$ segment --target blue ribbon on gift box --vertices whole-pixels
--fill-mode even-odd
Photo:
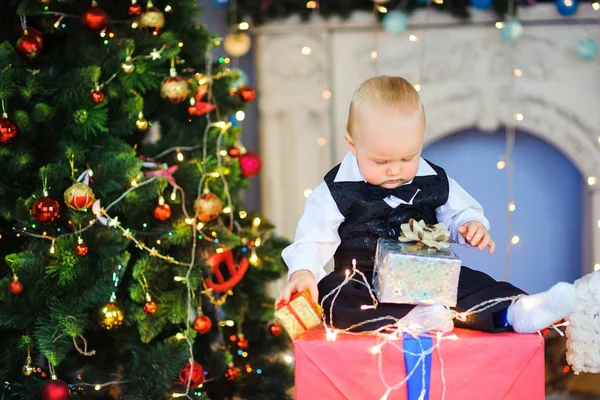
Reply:
[[[414,368],[415,370],[406,385],[407,389],[407,400],[428,400],[430,391],[432,353],[428,354],[422,360],[420,355],[433,347],[433,340],[431,336],[415,337],[404,333],[403,340],[405,366],[407,376]],[[423,389],[424,382],[425,395],[421,398],[420,396]],[[424,362],[424,369],[421,363]]]

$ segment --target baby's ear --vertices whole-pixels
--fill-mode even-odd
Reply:
[[[351,135],[350,134],[346,134],[345,137],[346,140],[352,153],[352,154],[356,156],[356,153],[354,141]]]

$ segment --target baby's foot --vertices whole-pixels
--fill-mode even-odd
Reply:
[[[444,306],[435,304],[436,305],[419,305],[415,307],[404,317],[400,320],[400,324],[405,327],[412,330],[419,330],[445,332],[452,331],[454,327],[452,318],[451,311]]]
[[[549,326],[565,317],[575,310],[577,299],[576,290],[571,284],[564,282],[559,282],[547,291],[533,295],[524,296],[511,305],[508,309],[507,315],[507,319],[509,323],[513,328],[515,332],[522,333],[532,333],[537,332]]]

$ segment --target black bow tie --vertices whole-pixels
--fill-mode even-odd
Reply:
[[[415,195],[419,190],[413,183],[402,185],[396,188],[392,189],[388,189],[375,185],[365,182],[367,189],[367,191],[371,197],[378,199],[384,199],[391,195],[400,199],[408,203]]]

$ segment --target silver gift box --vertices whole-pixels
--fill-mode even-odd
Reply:
[[[461,261],[450,248],[433,251],[415,248],[414,243],[403,243],[394,239],[378,239],[373,278],[373,287],[379,301],[383,303],[416,304],[439,304],[450,307],[456,307],[458,283],[460,273]]]

